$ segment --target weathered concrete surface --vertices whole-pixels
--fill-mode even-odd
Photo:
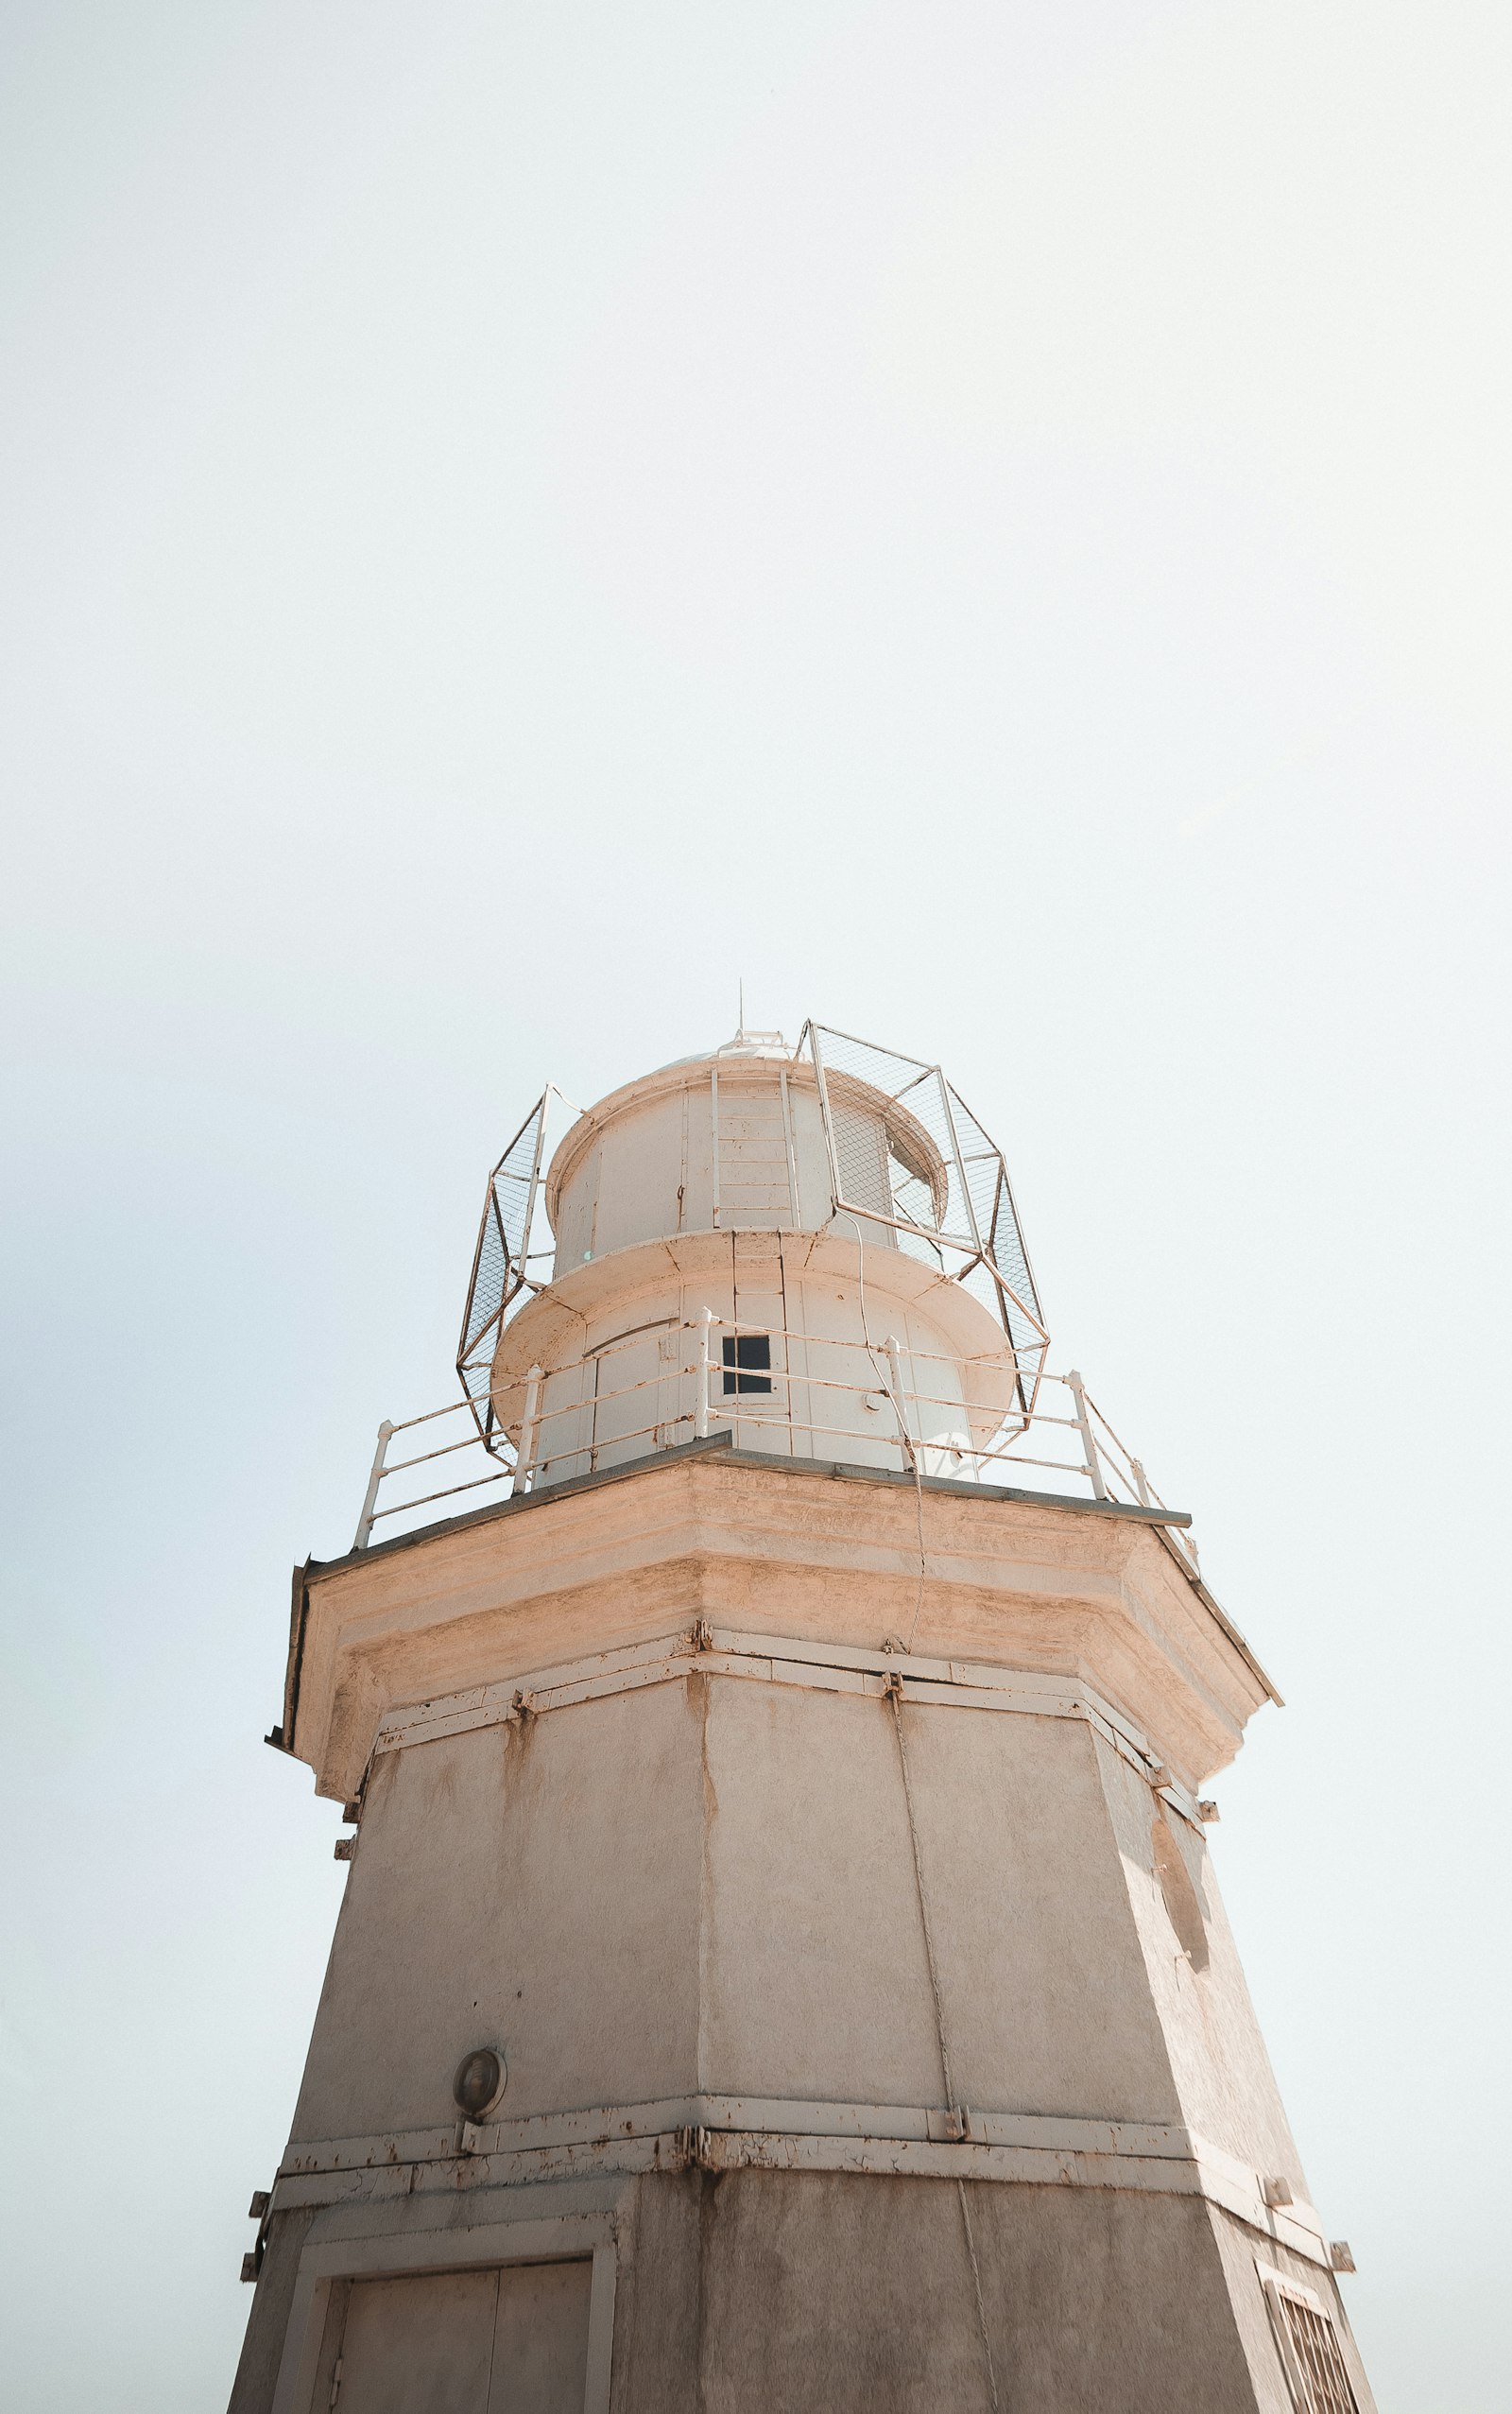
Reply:
[[[654,2107],[728,2098],[790,2111],[794,2136],[816,2136],[838,2106],[866,2166],[739,2168],[666,2168],[621,2178],[614,2405],[893,2407],[990,2403],[958,2184],[870,2154],[888,2116],[1003,2115],[1144,2129],[1188,2145],[1138,2150],[1215,2156],[1225,2203],[1259,2207],[1263,2179],[1284,2179],[1306,2222],[1306,2187],[1219,1901],[1204,1833],[1162,1802],[1148,1771],[1084,1716],[988,1708],[971,1698],[841,1689],[789,1660],[782,1682],[751,1681],[715,1651],[679,1676],[421,1741],[390,1740],[370,1763],[356,1849],[294,2121],[287,2167],[349,2218],[434,2224],[455,2125],[452,2072],[479,2042],[503,2051],[509,2080],[481,2163],[458,2162],[447,2219],[483,2219],[483,2198],[535,2196],[529,2156],[499,2185],[523,2123],[583,2112],[595,2138],[704,2117]],[[1275,2244],[1194,2192],[1094,2155],[1050,2187],[1008,2170],[966,2182],[990,2344],[1005,2405],[1285,2409],[1284,2384],[1253,2258]],[[521,1518],[334,1574],[311,1596],[314,1652],[367,1672],[369,1721],[392,1705],[437,1630],[394,1582],[438,1550],[438,1597],[455,1591],[455,1549],[530,1526]],[[857,1501],[892,1511],[889,1489],[840,1484],[773,1504],[772,1474],[709,1463],[667,1470],[661,1510],[734,1538],[715,1564],[760,1565],[774,1524],[811,1555],[832,1512],[861,1557]],[[1097,1588],[1111,1605],[1135,1570],[1158,1601],[1172,1563],[1147,1530],[997,1504],[1019,1542],[1040,1549],[1060,1598]],[[869,1637],[881,1621],[855,1567],[809,1591],[752,1581],[741,1598],[758,1634],[799,1618]],[[236,2414],[266,2406],[285,2274],[270,2250]],[[580,1639],[625,1631],[625,1588],[606,1566],[579,1595]],[[1155,1706],[1181,1691],[1169,1604],[1147,1666],[1163,1673]],[[934,1616],[974,1638],[971,1595],[957,1591]],[[936,1504],[979,1546],[975,1502]],[[367,2192],[366,2166],[396,2173],[382,2205]],[[547,1612],[524,1602],[521,1629],[543,1635]],[[1314,2251],[1308,2285],[1337,2301]],[[580,2167],[614,2170],[590,2140]],[[1237,1713],[1246,1678],[1227,1668]]]
[[[506,2106],[511,2115],[603,2103],[639,2103],[685,2091],[696,2065],[699,2015],[699,1877],[704,1822],[701,1709],[679,1687],[605,1700],[522,1728],[502,1727],[382,1757],[376,1768],[325,1981],[291,2136],[298,2142],[455,2123],[451,2078],[461,2056],[486,2036],[504,2046],[510,2068]]]
[[[295,2145],[446,2125],[455,2062],[485,2033],[507,2051],[507,2117],[703,2095],[904,2106],[944,2103],[944,2078],[892,1709],[875,1698],[698,1676],[381,1755],[376,1761],[292,2131]],[[978,2109],[1190,2127],[1244,2163],[1304,2185],[1202,1843],[1081,1720],[909,1705],[902,1712],[954,2099]],[[1177,1825],[1211,1949],[1200,1972],[1181,1948],[1155,1870],[1155,1833]]]
[[[1057,2414],[1294,2414],[1257,2273],[1257,2241],[1242,2226],[1197,2198],[1132,2197],[1114,2189],[969,2183],[964,2193],[954,2181],[853,2175],[692,2171],[633,2181],[619,2195],[614,2219],[618,2271],[610,2403],[613,2414],[747,2414],[774,2406],[803,2414],[921,2414],[992,2406]],[[231,2414],[258,2414],[268,2405],[304,2216],[271,2250]],[[1258,2258],[1303,2282],[1332,2311],[1362,2413],[1372,2404],[1333,2280],[1267,2241]],[[316,2243],[366,2229],[392,2239],[415,2212],[391,2203],[367,2216],[338,2209],[315,2218]],[[443,2207],[446,2238],[464,2242],[471,2224],[498,2221],[500,2190]],[[516,2217],[528,2220],[541,2196],[560,2211],[573,2190],[517,2190]],[[433,2247],[437,2207],[426,2208]]]
[[[617,2414],[662,2405],[736,2414],[760,2406],[831,2409],[831,2414],[927,2414],[991,2405],[959,2191],[952,2182],[743,2173],[642,2184],[614,2403]],[[1113,2192],[978,2186],[970,2190],[970,2210],[1000,2403],[1043,2414],[1290,2414],[1283,2393],[1257,2399],[1206,2207],[1166,2198],[1136,2210]],[[692,2264],[696,2280],[662,2303],[660,2274]]]
[[[316,2217],[313,2208],[303,2207],[273,2215],[227,2414],[265,2414],[272,2403],[293,2301],[301,2252]]]
[[[1126,1898],[1140,1940],[1152,2019],[1158,2024],[1181,2120],[1192,2129],[1236,2153],[1265,2174],[1285,2176],[1299,2198],[1307,2195],[1297,2150],[1285,2115],[1205,1842],[1154,1803],[1149,1790],[1116,1754],[1097,1747],[1106,1803],[1124,1870]],[[1200,1946],[1195,1954],[1186,1951],[1157,1865],[1158,1848],[1178,1859],[1190,1881],[1190,1905],[1200,1920]]]
[[[1267,2241],[1257,2255],[1256,2243],[1241,2225],[1213,2211],[1210,2217],[1223,2264],[1239,2333],[1249,2365],[1257,2405],[1269,2414],[1294,2414],[1281,2372],[1268,2313],[1256,2282],[1257,2263],[1262,2262],[1306,2287],[1329,2310],[1361,2414],[1371,2414],[1374,2402],[1338,2284],[1275,2242]]]
[[[942,2100],[943,2079],[892,1712],[874,1700],[716,1681],[708,1684],[704,2082],[711,2093],[921,2105]],[[985,2109],[1036,2109],[1149,2122],[1179,2117],[1099,1783],[1091,1731],[1079,1722],[910,1708],[903,1711],[923,1876],[937,1957],[955,2100]]]

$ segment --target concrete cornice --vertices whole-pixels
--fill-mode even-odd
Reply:
[[[303,1566],[312,1581],[397,1552],[422,1546],[437,1538],[496,1520],[543,1509],[568,1496],[642,1478],[672,1463],[715,1455],[734,1465],[774,1469],[784,1474],[890,1486],[914,1493],[914,1474],[854,1462],[734,1450],[730,1433],[725,1429],[701,1440],[662,1449],[629,1462],[552,1484],[543,1490],[511,1496],[349,1552],[328,1561],[310,1559]],[[1023,1502],[1086,1516],[1119,1519],[1150,1526],[1186,1528],[1192,1525],[1191,1512],[1160,1507],[1081,1498],[1026,1489],[925,1475],[919,1478],[925,1492],[949,1492],[973,1499]],[[1233,1629],[1236,1641],[1247,1654],[1248,1647]]]
[[[755,2101],[718,2095],[610,2107],[471,2127],[289,2144],[274,2181],[277,2206],[359,2204],[445,2190],[454,2196],[569,2176],[753,2169],[826,2171],[1196,2196],[1221,2207],[1257,2234],[1327,2270],[1332,2260],[1314,2207],[1298,2199],[1280,2210],[1266,2205],[1263,2176],[1185,2127],[929,2107]]]
[[[318,1792],[344,1800],[357,1787],[381,1720],[395,1706],[471,1685],[509,1681],[553,1662],[646,1641],[701,1617],[874,1651],[889,1634],[910,1635],[919,1653],[1064,1675],[1093,1685],[1135,1721],[1191,1786],[1233,1757],[1246,1718],[1275,1690],[1228,1621],[1169,1544],[1161,1527],[1179,1514],[999,1490],[885,1471],[737,1454],[717,1438],[492,1507],[296,1573],[283,1746],[314,1768]]]

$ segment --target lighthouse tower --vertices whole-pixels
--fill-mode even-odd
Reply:
[[[810,1025],[796,1047],[755,1034],[632,1081],[569,1123],[548,1093],[491,1176],[460,1343],[457,1413],[383,1428],[353,1550],[297,1570],[280,1746],[346,1811],[349,1878],[287,2147],[270,2190],[254,2198],[253,2299],[232,2414],[885,2414],[975,2407],[1024,2414],[1371,2414],[1335,2274],[1353,2266],[1314,2214],[1214,1885],[1202,1788],[1273,1688],[1205,1582],[1182,1511],[1164,1506],[1075,1371],[1057,1365],[1003,1159],[941,1070]]]

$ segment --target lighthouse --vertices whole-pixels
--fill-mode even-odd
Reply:
[[[382,1428],[352,1550],[296,1570],[279,1747],[345,1812],[346,1890],[284,2156],[252,2206],[251,2309],[231,2414],[896,2414],[964,2408],[1027,2414],[1372,2414],[1337,2280],[1352,2261],[1314,2211],[1214,1883],[1205,1783],[1230,1760],[1273,1684],[1207,1582],[1185,1509],[1166,1504],[1080,1371],[1058,1363],[1003,1155],[940,1067],[811,1023],[796,1043],[753,1032],[627,1082],[581,1113],[546,1093],[490,1175],[459,1342],[455,1406]]]

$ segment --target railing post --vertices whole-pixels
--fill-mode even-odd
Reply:
[[[908,1424],[901,1362],[901,1346],[896,1336],[888,1335],[882,1343],[889,1365],[891,1396],[898,1423],[905,1467],[916,1464],[913,1438]]]
[[[384,1475],[387,1449],[394,1428],[389,1421],[386,1420],[379,1424],[376,1448],[353,1544],[353,1550],[364,1550],[368,1545],[372,1526],[379,1486]]]
[[[1082,1378],[1077,1371],[1071,1370],[1065,1379],[1074,1398],[1076,1419],[1081,1434],[1086,1468],[1095,1497],[1103,1501],[1108,1497],[1091,1424]]]
[[[714,1319],[713,1310],[706,1306],[702,1312],[699,1324],[699,1353],[695,1407],[695,1439],[701,1440],[708,1438],[710,1427],[710,1385],[712,1370],[712,1336]]]
[[[1139,1500],[1142,1505],[1148,1507],[1152,1505],[1148,1484],[1143,1463],[1139,1458],[1130,1457],[1129,1464]]]
[[[528,1371],[524,1414],[511,1487],[511,1495],[525,1492],[535,1448],[535,1432],[542,1371],[539,1365],[532,1365]]]

